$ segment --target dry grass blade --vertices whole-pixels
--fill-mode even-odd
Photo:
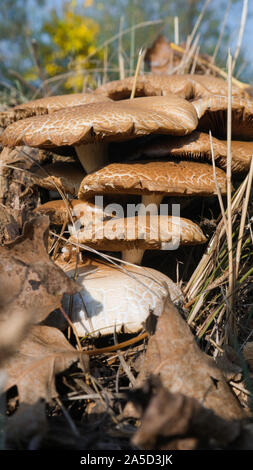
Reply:
[[[197,58],[197,63],[198,63],[205,66],[209,68],[219,75],[225,79],[227,79],[227,73],[223,70],[221,69],[217,66],[200,57]],[[232,80],[233,84],[242,89],[248,88],[248,83],[244,83],[240,81],[233,77],[232,76]],[[185,54],[186,50],[186,49],[173,43],[170,43],[170,47],[180,53]]]
[[[145,54],[145,50],[140,49],[138,57],[137,65],[136,67],[134,81],[132,90],[131,94],[130,99],[133,99],[135,96],[137,81],[139,74],[142,61]]]
[[[178,16],[175,16],[174,19],[174,43],[177,45],[179,45],[179,20]]]
[[[236,260],[235,275],[235,279],[237,279],[238,278],[240,262],[242,243],[243,235],[245,226],[247,211],[252,183],[253,175],[253,156],[252,156],[250,168],[248,176],[248,183],[247,185],[245,198],[242,211],[240,226],[239,231],[237,248],[236,253]]]
[[[124,61],[122,45],[122,37],[123,23],[124,19],[122,16],[120,19],[119,34],[118,53],[119,72],[119,77],[121,80],[125,78],[125,74]]]
[[[189,47],[199,27],[204,15],[209,4],[211,0],[206,0],[205,4],[204,4],[202,9],[199,15],[192,31],[189,38]]]
[[[235,332],[235,327],[233,315],[233,298],[234,280],[233,257],[232,225],[232,187],[231,176],[232,178],[231,163],[232,158],[231,149],[232,121],[232,56],[229,50],[228,57],[228,98],[227,121],[227,169],[226,173],[227,183],[227,241],[229,260],[229,282],[227,294],[228,299],[229,297],[227,314],[228,320],[228,324],[230,329],[229,336],[233,335]]]
[[[243,5],[241,18],[240,27],[238,38],[238,40],[236,48],[232,65],[232,73],[233,73],[236,63],[238,57],[240,52],[242,42],[245,26],[246,21],[247,17],[248,9],[248,0],[244,0]]]
[[[214,155],[213,145],[212,138],[212,134],[210,129],[209,133],[210,141],[211,154],[212,158],[213,171],[213,175],[217,192],[218,197],[222,215],[223,221],[227,235],[228,235],[227,219],[226,218],[225,211],[223,203],[220,189],[218,183],[216,175],[216,169]]]
[[[221,28],[218,40],[212,57],[212,64],[214,64],[219,50],[222,39],[227,21],[228,15],[231,5],[231,0],[228,0],[227,6],[225,12],[224,17]]]

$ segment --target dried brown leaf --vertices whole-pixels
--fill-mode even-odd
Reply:
[[[241,430],[241,425],[239,421],[227,421],[216,415],[211,410],[204,407],[195,399],[184,395],[180,393],[173,394],[161,385],[156,385],[153,389],[146,409],[142,410],[142,417],[141,424],[134,436],[132,440],[133,444],[142,449],[150,450],[153,449],[162,450],[169,449],[188,450],[204,448],[209,448],[213,446],[225,446],[236,440],[240,434]],[[141,395],[139,390],[138,403],[142,407],[146,400],[145,394],[150,393],[149,389],[151,384],[147,383],[144,388]]]
[[[49,217],[38,217],[25,224],[23,234],[10,243],[0,247],[0,363],[13,351],[17,348],[17,344],[21,341],[29,325],[38,323],[45,319],[52,311],[60,306],[61,299],[64,293],[72,294],[77,292],[81,289],[79,285],[68,278],[64,272],[50,260],[46,248],[48,236]]]
[[[20,403],[35,404],[41,397],[48,402],[58,395],[55,386],[55,375],[60,373],[69,368],[72,364],[78,360],[79,354],[77,350],[71,346],[61,331],[55,328],[42,325],[33,325],[27,336],[21,343],[16,353],[7,359],[4,366],[7,376],[5,387],[5,391],[16,384],[18,390]]]
[[[239,419],[245,417],[244,411],[235,397],[225,379],[223,373],[219,369],[212,358],[208,356],[199,348],[189,327],[171,302],[167,301],[163,314],[159,317],[155,334],[150,338],[143,367],[137,379],[136,386],[140,386],[144,384],[146,380],[150,375],[159,376],[164,387],[172,393],[182,393],[187,396],[197,399],[201,405],[212,410],[219,416],[225,419]],[[125,411],[125,414],[133,414],[133,411],[128,406]]]

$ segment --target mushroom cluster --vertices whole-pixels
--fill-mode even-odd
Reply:
[[[83,286],[83,292],[71,301],[64,299],[64,305],[67,310],[71,307],[72,320],[80,336],[87,334],[105,334],[124,329],[131,332],[139,331],[151,312],[159,316],[168,292],[175,303],[183,301],[181,291],[171,279],[154,269],[137,266],[142,264],[144,250],[175,250],[179,245],[205,244],[206,238],[200,227],[194,222],[177,214],[166,212],[163,200],[170,201],[201,197],[210,197],[216,194],[218,184],[222,195],[226,195],[226,140],[227,86],[223,80],[212,77],[196,75],[154,76],[139,76],[136,85],[136,98],[130,99],[134,78],[111,82],[99,88],[94,93],[40,99],[15,108],[2,122],[9,123],[1,136],[2,145],[12,147],[24,145],[74,157],[71,161],[61,162],[45,166],[34,173],[34,182],[51,191],[58,190],[68,196],[63,199],[50,201],[37,208],[36,212],[48,214],[53,224],[66,226],[70,221],[67,251],[69,262],[61,265],[71,277],[74,272]],[[232,172],[237,173],[247,171],[253,151],[253,104],[245,94],[233,86],[232,91]],[[119,253],[117,266],[86,257],[73,262],[74,247],[85,248],[83,245],[97,251]],[[214,153],[216,164],[216,181],[214,180],[208,131],[212,130]]]

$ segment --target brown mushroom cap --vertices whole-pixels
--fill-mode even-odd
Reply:
[[[146,163],[119,163],[111,164],[96,172],[84,177],[80,186],[79,195],[79,199],[85,199],[97,194],[149,194],[157,193],[169,196],[186,196],[190,195],[209,196],[217,193],[214,179],[212,166],[208,164],[189,161],[181,161],[177,162],[165,161],[155,161]],[[222,194],[226,194],[226,175],[223,170],[216,168],[216,174],[217,180]]]
[[[80,184],[85,174],[82,168],[78,163],[66,162],[57,162],[52,164],[46,165],[41,168],[37,169],[32,175],[34,183],[41,187],[51,191],[57,191],[59,187],[59,189],[64,192],[73,196],[77,196],[79,189]]]
[[[211,94],[227,95],[227,82],[223,79],[205,75],[205,76],[191,74],[179,75],[161,75],[151,74],[139,76],[137,80],[135,96],[166,96],[171,93],[175,94],[189,100],[194,100],[200,98],[207,97]],[[134,82],[135,77],[129,77],[122,80],[118,80],[110,82],[96,89],[94,93],[97,94],[101,94],[115,100],[125,99],[130,97]],[[248,95],[235,86],[232,86],[232,96],[241,98]]]
[[[161,134],[184,135],[193,131],[196,127],[198,122],[195,110],[192,104],[177,96],[171,95],[166,97],[153,97],[137,98],[133,100],[127,100],[120,102],[109,102],[93,103],[82,106],[69,107],[46,116],[38,116],[31,118],[23,119],[8,126],[1,136],[2,143],[6,146],[15,146],[25,144],[33,147],[52,148],[56,146],[85,144],[98,142],[127,140],[139,136],[157,133]]]
[[[198,225],[187,219],[162,215],[158,216],[141,216],[136,217],[119,218],[112,219],[94,226],[89,230],[80,230],[77,236],[70,237],[69,241],[80,242],[98,250],[113,251],[124,251],[128,249],[153,250],[158,250],[164,247],[163,243],[168,243],[173,242],[173,237],[179,236],[180,244],[192,245],[205,243],[206,239],[202,231]]]
[[[209,134],[203,132],[195,131],[186,136],[156,136],[150,141],[139,145],[138,142],[131,142],[128,149],[125,149],[124,156],[126,160],[132,160],[150,158],[175,158],[204,161],[207,160],[212,160]],[[237,141],[231,140],[232,163],[232,171],[235,173],[244,172],[249,170],[251,159],[253,152],[253,142],[243,141]],[[226,169],[227,159],[227,142],[216,138],[212,135],[212,140],[215,160],[216,164],[222,168]]]
[[[62,225],[66,222],[76,222],[76,220],[79,220],[83,227],[94,223],[95,217],[99,217],[100,221],[108,217],[108,215],[103,209],[96,205],[91,202],[85,201],[81,201],[77,199],[67,201],[61,200],[56,200],[50,201],[41,205],[34,209],[33,213],[34,212],[39,215],[45,215],[49,216],[51,223],[58,225]]]
[[[198,130],[207,132],[211,130],[213,135],[222,139],[226,139],[227,135],[227,120],[228,98],[225,96],[210,96],[208,97],[194,101],[193,104],[198,114],[199,120]],[[239,99],[232,97],[232,138],[238,140],[253,140],[253,101],[243,99]]]
[[[50,114],[63,108],[76,106],[91,103],[105,101],[110,101],[109,98],[100,96],[93,93],[77,93],[74,94],[51,96],[38,99],[24,103],[9,109],[1,113],[0,114],[0,126],[5,127],[16,121],[33,116],[38,115]]]

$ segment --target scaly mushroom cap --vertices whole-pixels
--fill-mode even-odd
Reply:
[[[167,276],[151,268],[124,267],[124,271],[118,267],[111,265],[95,262],[94,260],[78,266],[77,281],[84,286],[79,295],[74,295],[71,300],[69,296],[63,296],[63,309],[70,315],[78,335],[83,336],[90,335],[94,336],[111,334],[122,331],[134,333],[142,329],[150,313],[158,316],[162,313],[166,297],[169,292],[172,302],[178,304],[182,303],[183,297],[180,288]],[[71,277],[75,272],[75,265],[67,267],[66,274]]]
[[[125,148],[124,159],[131,161],[132,160],[150,158],[154,159],[165,158],[176,158],[194,160],[207,160],[212,161],[210,142],[209,134],[202,132],[195,131],[186,136],[157,136],[151,141],[140,144],[136,141],[132,142],[128,149]],[[237,141],[231,140],[232,163],[232,173],[238,173],[248,171],[250,166],[251,158],[253,154],[253,142],[241,141]],[[222,168],[226,169],[227,159],[227,142],[216,138],[212,136],[212,140],[215,160],[216,164]]]
[[[166,96],[171,93],[175,94],[189,100],[207,97],[213,94],[223,95],[226,96],[228,92],[227,89],[227,82],[220,78],[205,75],[205,76],[191,74],[179,75],[161,75],[152,74],[139,76],[137,80],[135,96]],[[109,82],[95,90],[94,93],[103,95],[115,100],[121,100],[130,97],[134,82],[135,77],[129,77],[122,80],[118,80]],[[238,88],[232,85],[232,96],[241,98],[241,97],[249,96]]]
[[[110,101],[110,99],[106,97],[99,96],[92,93],[77,93],[75,94],[61,95],[46,97],[21,104],[13,108],[11,108],[1,113],[0,114],[0,127],[6,127],[16,121],[33,116],[38,115],[50,114],[63,108],[76,106],[91,103],[105,101]]]
[[[227,135],[227,120],[228,98],[225,96],[210,96],[210,97],[194,101],[193,104],[197,112],[199,119],[198,131],[199,130],[207,132],[211,129],[213,135],[222,139],[226,139]],[[253,140],[253,101],[242,99],[232,98],[232,138],[238,140]]]
[[[213,168],[209,164],[186,161],[173,162],[169,161],[154,161],[146,163],[119,163],[111,164],[96,172],[84,177],[80,186],[79,195],[79,199],[85,199],[97,194],[147,194],[158,193],[169,196],[187,196],[192,195],[205,196],[209,196],[217,193],[213,175]],[[226,175],[223,170],[216,168],[216,174],[217,180],[222,194],[226,194]]]
[[[1,136],[1,142],[6,146],[15,146],[25,144],[33,147],[52,148],[56,146],[73,145],[78,145],[104,141],[120,141],[134,138],[139,136],[151,134],[161,134],[184,135],[193,131],[199,125],[194,105],[179,97],[171,95],[167,97],[153,97],[137,98],[133,100],[125,100],[121,102],[110,102],[92,103],[86,105],[66,108],[48,115],[35,117],[21,120],[8,126]]]
[[[173,217],[164,215],[154,216],[146,216],[140,215],[137,217],[117,218],[104,222],[99,223],[90,228],[90,230],[79,230],[78,234],[70,237],[69,241],[78,242],[91,247],[97,250],[114,251],[125,251],[126,249],[155,250],[166,249],[165,244],[179,241],[180,244],[191,245],[205,243],[206,239],[202,231],[198,225],[187,219],[179,217]]]
[[[50,222],[56,225],[61,225],[67,222],[75,222],[79,220],[82,227],[86,227],[90,225],[90,224],[94,224],[95,218],[99,218],[99,221],[109,217],[109,215],[100,207],[96,205],[91,202],[85,201],[81,201],[76,199],[65,201],[61,199],[57,200],[50,201],[41,205],[34,209],[33,213],[40,215],[46,215],[50,217]],[[110,213],[110,218],[113,216]]]
[[[37,169],[36,172],[32,173],[31,174],[34,183],[41,187],[51,191],[56,191],[59,189],[64,192],[73,196],[77,196],[79,190],[80,184],[85,174],[82,168],[78,163],[66,162],[56,162],[56,163],[43,166],[43,170],[42,168]]]

